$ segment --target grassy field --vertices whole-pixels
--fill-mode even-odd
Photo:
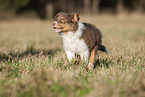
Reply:
[[[109,56],[105,53],[99,52],[96,57],[96,62],[94,71],[87,71],[85,67],[88,67],[81,62],[75,62],[71,63],[67,61],[66,56],[61,45],[61,39],[58,34],[53,31],[51,24],[54,20],[47,20],[43,21],[36,19],[14,19],[10,20],[0,21],[0,97],[145,97],[145,15],[132,14],[130,15],[121,14],[116,16],[109,15],[87,16],[80,16],[82,23],[83,21],[91,23],[98,27],[102,31],[103,37],[103,43],[107,48],[109,52]]]

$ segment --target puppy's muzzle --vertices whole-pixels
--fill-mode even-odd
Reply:
[[[56,21],[51,24],[53,25],[51,26],[56,27],[57,22]]]

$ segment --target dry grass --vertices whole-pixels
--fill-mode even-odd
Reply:
[[[88,16],[80,16],[81,20],[87,22],[91,23],[101,29],[103,36],[103,44],[107,47],[109,51],[109,55],[100,52],[96,59],[96,67],[94,71],[86,71],[86,65],[81,62],[75,63],[71,63],[66,60],[65,54],[62,48],[59,35],[52,30],[51,23],[55,20],[50,20],[42,21],[35,19],[16,19],[12,20],[0,21],[0,97],[85,97],[83,96],[90,97],[144,97],[145,91],[145,27],[145,20],[144,15],[136,14],[128,15],[123,14],[115,16],[107,15],[91,16],[91,18]]]

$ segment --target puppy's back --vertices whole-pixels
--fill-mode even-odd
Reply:
[[[81,38],[83,38],[88,47],[90,51],[96,46],[100,47],[98,46],[100,46],[102,42],[101,37],[102,39],[101,33],[99,29],[95,28],[96,27],[91,24],[87,23],[82,23],[85,25],[86,29],[83,30],[83,33]]]

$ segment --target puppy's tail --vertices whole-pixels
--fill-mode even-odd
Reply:
[[[109,53],[105,46],[104,45],[100,45],[98,48],[98,50],[105,52],[108,54],[109,54]]]

